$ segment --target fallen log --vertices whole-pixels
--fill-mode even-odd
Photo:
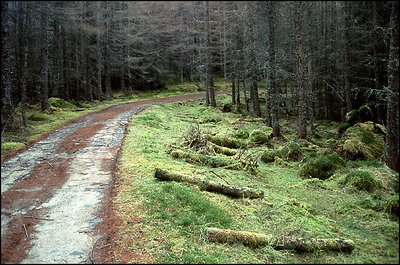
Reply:
[[[228,169],[239,170],[243,169],[244,165],[239,160],[239,163],[235,160],[226,157],[218,156],[210,156],[197,153],[190,153],[183,150],[175,150],[171,152],[171,156],[175,158],[182,159],[188,163],[197,164],[207,165],[213,168],[220,167],[222,167]]]
[[[317,250],[331,251],[350,252],[354,249],[354,242],[351,240],[346,240],[338,238],[318,239],[311,239],[287,237],[276,237],[269,235],[244,231],[239,231],[227,229],[209,228],[207,230],[207,236],[209,240],[213,242],[234,244],[235,243],[241,243],[247,246],[254,247],[259,247],[268,245],[278,250],[295,250],[299,252],[313,252]]]
[[[210,145],[216,153],[218,153],[223,154],[228,156],[232,156],[236,155],[236,150],[235,150],[225,147],[220,146],[215,144],[211,142],[209,142]]]
[[[171,173],[167,171],[162,169],[156,168],[155,173],[155,178],[166,181],[184,182],[196,185],[202,190],[207,190],[205,191],[220,193],[231,197],[238,198],[248,198],[252,199],[259,198],[263,198],[265,192],[246,187],[242,188],[243,187],[236,187],[231,185],[221,184],[213,181],[205,180],[195,177],[186,176],[174,173]]]

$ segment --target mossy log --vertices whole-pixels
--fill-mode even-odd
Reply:
[[[210,135],[208,135],[208,139],[211,143],[212,142],[217,145],[230,148],[235,148],[235,149],[243,147],[246,145],[245,142],[241,141],[238,139],[230,137],[223,137],[215,135],[216,136]]]
[[[207,236],[209,240],[213,242],[234,244],[235,243],[240,243],[252,247],[260,247],[268,245],[278,250],[295,250],[299,252],[312,252],[318,250],[330,251],[351,252],[354,248],[354,242],[350,240],[346,240],[337,238],[327,239],[311,239],[287,237],[275,237],[271,235],[264,234],[245,231],[239,231],[227,229],[209,228],[207,230]]]
[[[201,190],[207,190],[205,191],[220,193],[231,197],[238,198],[251,198],[249,199],[264,198],[264,192],[259,190],[254,189],[245,187],[236,187],[231,185],[221,184],[213,181],[205,180],[195,177],[186,176],[174,173],[172,173],[162,169],[156,168],[155,173],[155,178],[166,181],[170,181],[183,182],[190,183],[199,186]]]
[[[237,151],[226,147],[223,147],[215,144],[211,142],[209,142],[210,145],[216,153],[224,154],[224,155],[228,156],[232,156],[236,155]]]
[[[244,168],[245,167],[245,163],[240,161],[238,162],[232,159],[226,157],[220,156],[209,156],[197,153],[190,153],[183,150],[175,150],[171,152],[171,156],[175,158],[182,159],[187,162],[190,163],[207,165],[213,168],[220,167],[228,169],[236,170],[240,170]]]

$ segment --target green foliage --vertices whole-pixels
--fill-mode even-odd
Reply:
[[[76,109],[77,107],[77,106],[63,99],[55,97],[52,97],[48,99],[49,102],[53,107],[65,109]]]
[[[328,155],[322,155],[318,157],[312,158],[301,167],[299,171],[299,176],[303,178],[317,178],[323,180],[327,179],[333,175],[336,169],[342,167],[346,163],[335,153]]]
[[[234,108],[232,103],[224,103],[221,108],[221,111],[224,112],[232,112],[233,108]]]
[[[379,168],[384,166],[381,161],[375,160],[358,160],[352,161],[354,160],[349,160],[348,162],[347,160],[347,165],[352,168],[365,167],[370,167]]]
[[[352,186],[359,190],[364,190],[368,192],[372,192],[382,187],[382,184],[372,175],[367,171],[357,170],[351,172],[347,174],[342,183],[345,186]]]
[[[263,144],[268,143],[269,139],[269,136],[264,132],[258,129],[252,131],[249,136],[249,140],[253,143],[258,144]]]

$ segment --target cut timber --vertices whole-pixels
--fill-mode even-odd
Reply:
[[[207,180],[203,180],[199,178],[186,176],[168,172],[168,171],[156,168],[155,173],[155,178],[162,180],[168,181],[185,182],[193,184],[199,186],[201,190],[205,190],[207,191],[219,193],[230,196],[236,198],[249,198],[253,199],[258,198],[264,198],[264,192],[259,190],[252,189],[247,187],[243,188],[219,183]]]
[[[287,250],[295,250],[299,252],[312,252],[318,250],[330,251],[351,252],[354,248],[354,242],[350,240],[338,239],[337,238],[331,239],[307,239],[303,238],[281,237],[278,238],[271,235],[242,231],[238,231],[226,229],[208,228],[207,231],[207,236],[210,241],[221,243],[240,243],[252,247],[257,247],[269,245],[278,250],[286,249]]]

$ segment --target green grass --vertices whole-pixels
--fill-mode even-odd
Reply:
[[[16,124],[15,129],[1,133],[1,156],[3,157],[14,151],[19,149],[29,142],[37,139],[44,134],[74,119],[76,119],[85,114],[96,112],[106,108],[120,104],[155,98],[165,97],[190,93],[197,93],[188,90],[180,89],[180,87],[174,87],[169,90],[158,91],[136,92],[136,93],[126,97],[121,93],[115,93],[112,100],[103,101],[83,102],[76,104],[57,98],[50,98],[48,101],[54,105],[49,111],[41,112],[39,105],[32,106],[28,109],[26,114],[28,118],[28,125],[25,129],[21,124]],[[15,119],[17,123],[21,123],[22,118],[17,111]],[[154,124],[158,123],[155,119]],[[185,86],[185,84],[181,84],[180,86]]]
[[[320,150],[325,150],[331,162],[341,164],[328,180],[303,179],[298,176],[298,171],[308,160],[298,161],[282,158],[285,163],[263,163],[259,157],[257,173],[251,174],[243,170],[233,170],[218,168],[210,168],[202,164],[191,164],[179,159],[175,159],[168,153],[179,147],[190,126],[197,120],[201,130],[227,137],[245,136],[249,132],[266,127],[261,119],[255,119],[232,113],[222,113],[218,108],[204,107],[199,99],[185,104],[173,103],[154,106],[133,117],[130,123],[118,164],[119,191],[116,202],[125,221],[135,218],[143,220],[138,227],[145,234],[146,250],[154,256],[157,263],[399,263],[398,242],[399,223],[390,211],[395,203],[392,198],[397,195],[390,183],[399,176],[385,166],[375,167],[375,163],[354,165],[358,169],[367,171],[382,182],[383,188],[374,193],[356,192],[340,184],[348,172],[345,163],[330,150],[326,142],[332,134],[336,135],[338,123],[323,123],[317,127],[322,138],[317,143],[322,145],[313,151],[301,147],[305,157],[319,156]],[[278,236],[285,235],[320,238],[339,237],[353,240],[357,246],[351,254],[323,252],[303,254],[290,251],[280,251],[267,247],[253,249],[240,245],[226,245],[208,242],[205,232],[205,227],[214,227],[253,231]],[[159,167],[183,174],[238,186],[256,188],[264,191],[264,199],[233,199],[220,194],[203,191],[191,184],[162,182],[154,179],[154,170]],[[276,150],[283,145],[274,142],[271,147],[251,145],[246,152],[260,156],[266,150]],[[296,133],[292,122],[282,121],[282,130],[289,141],[295,140]],[[126,234],[123,240],[130,248],[135,248],[135,243]],[[218,122],[204,122],[209,117],[219,117]],[[220,95],[217,99],[219,105],[228,100]],[[127,224],[120,228],[125,231],[132,228]]]

